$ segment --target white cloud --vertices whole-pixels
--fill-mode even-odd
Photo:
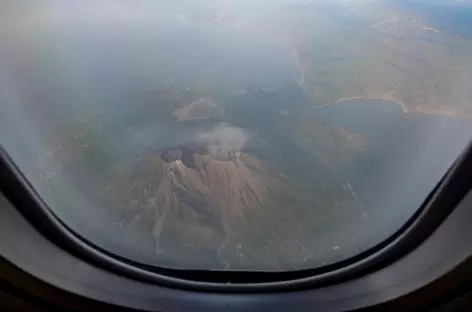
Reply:
[[[246,132],[242,129],[231,125],[227,123],[219,123],[215,128],[210,131],[201,133],[198,136],[198,140],[202,143],[206,144],[211,154],[217,157],[228,157],[229,153],[236,152],[240,151],[245,145],[248,142],[249,138]]]

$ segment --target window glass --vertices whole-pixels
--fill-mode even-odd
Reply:
[[[97,246],[127,258],[147,264],[171,268],[280,271],[313,268],[349,258],[377,244],[394,233],[411,217],[469,141],[472,133],[472,1],[263,0],[154,1],[150,0],[42,1],[11,0],[0,3],[0,141],[56,216],[76,233]]]

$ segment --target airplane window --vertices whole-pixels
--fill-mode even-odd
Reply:
[[[284,271],[316,268],[353,257],[390,237],[414,214],[472,137],[472,19],[472,1],[357,0],[195,1],[110,0],[92,1],[14,0],[0,3],[0,142],[54,214],[75,233],[109,252],[144,264],[177,269]]]

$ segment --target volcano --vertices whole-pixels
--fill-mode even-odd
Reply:
[[[161,234],[167,227],[182,224],[186,231],[180,233],[185,236],[185,232],[192,236],[192,240],[217,240],[222,237],[226,238],[219,248],[220,254],[227,243],[238,231],[238,227],[250,224],[253,218],[264,212],[270,206],[271,198],[276,192],[278,185],[277,180],[264,174],[263,164],[256,158],[245,153],[232,151],[223,157],[219,153],[212,154],[208,146],[193,144],[185,146],[174,147],[163,151],[159,154],[141,159],[129,169],[122,171],[118,180],[128,197],[134,199],[135,205],[154,212],[156,221],[152,231],[156,244],[156,253],[162,253]]]
[[[261,267],[267,267],[268,263],[280,261],[282,256],[289,258],[294,252],[305,253],[309,235],[305,235],[322,216],[320,211],[333,208],[341,202],[348,203],[352,198],[351,194],[342,187],[341,181],[330,189],[325,183],[321,186],[310,184],[304,185],[279,171],[277,166],[266,159],[261,159],[244,149],[249,137],[244,130],[227,124],[220,124],[212,130],[198,134],[196,141],[167,148],[139,158],[120,169],[114,179],[115,194],[121,194],[120,204],[124,203],[136,212],[128,227],[143,228],[142,220],[153,220],[149,230],[152,234],[156,254],[171,261],[174,266],[178,263],[188,267],[188,260],[181,260],[192,254],[192,266],[207,268],[219,263],[224,269],[249,266],[253,269],[259,263]],[[336,197],[331,196],[333,189],[338,193]]]

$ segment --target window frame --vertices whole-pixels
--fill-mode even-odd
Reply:
[[[0,187],[2,194],[0,198],[0,256],[25,272],[53,286],[90,299],[129,308],[152,309],[159,307],[170,311],[190,307],[196,311],[229,308],[242,310],[250,304],[257,304],[260,308],[280,311],[289,309],[295,305],[307,310],[350,310],[382,303],[403,296],[429,284],[472,257],[472,247],[467,238],[472,236],[472,229],[469,225],[472,220],[472,180],[468,176],[472,169],[472,149],[470,144],[425,203],[403,228],[388,240],[348,266],[314,275],[318,269],[284,273],[266,273],[261,275],[273,275],[282,282],[228,284],[224,283],[191,281],[182,279],[189,271],[181,271],[182,275],[170,277],[136,268],[89,245],[69,231],[59,220],[50,219],[51,213],[3,150],[0,171]],[[236,272],[199,271],[188,275],[194,280],[206,274],[215,275],[226,275],[223,279],[228,279],[228,275],[254,275],[257,280],[262,277],[256,273]]]

